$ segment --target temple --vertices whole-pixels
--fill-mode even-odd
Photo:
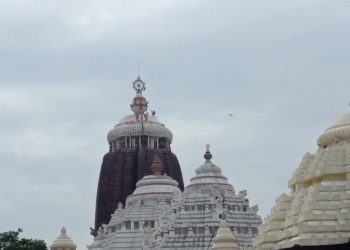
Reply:
[[[214,238],[220,225],[221,220],[225,219],[234,236],[237,240],[238,247],[245,248],[251,247],[254,238],[262,221],[259,215],[257,215],[258,209],[257,205],[250,207],[249,201],[246,197],[247,193],[245,190],[236,194],[234,188],[222,173],[221,169],[211,161],[212,156],[208,144],[204,155],[205,161],[201,166],[196,169],[196,175],[190,180],[190,184],[184,190],[181,200],[177,204],[175,210],[169,210],[168,215],[161,218],[159,227],[154,230],[154,232],[143,249],[145,250],[158,249],[177,250],[194,249],[194,250],[207,249],[212,246]]]
[[[218,250],[222,245],[230,247],[226,249],[246,249],[251,247],[258,228],[261,223],[261,218],[257,214],[257,206],[250,207],[246,191],[242,191],[236,194],[233,187],[222,173],[220,168],[210,161],[212,157],[208,144],[204,157],[205,161],[196,171],[196,175],[192,178],[190,183],[182,193],[178,186],[178,182],[166,174],[165,169],[157,151],[155,151],[153,163],[150,167],[152,174],[145,176],[136,183],[137,188],[126,200],[125,206],[120,202],[109,223],[100,228],[93,242],[88,246],[89,250],[129,249],[138,250],[159,250],[163,249],[174,250],[185,250],[189,249],[198,250],[213,248]],[[217,232],[225,234],[224,238],[217,236]],[[227,230],[232,231],[232,235],[228,237]],[[218,230],[220,226],[227,229]]]
[[[150,115],[147,111],[148,102],[142,94],[145,89],[145,84],[139,76],[133,83],[136,94],[130,106],[133,113],[121,119],[119,123],[108,133],[107,138],[109,145],[109,151],[104,156],[100,172],[96,201],[95,226],[92,233],[96,235],[99,228],[104,224],[108,224],[111,220],[111,216],[117,208],[119,203],[125,204],[126,198],[133,193],[136,187],[136,183],[145,176],[151,174],[150,166],[152,162],[155,150],[157,150],[159,157],[163,163],[164,171],[178,183],[180,191],[184,189],[182,175],[179,163],[175,154],[172,153],[170,146],[172,142],[172,132],[161,123],[159,121],[153,111]]]
[[[264,249],[274,250],[281,249],[319,250],[334,249],[332,250],[350,249],[350,130],[350,112],[338,117],[320,136],[317,141],[318,149],[315,154],[306,153],[289,182],[290,193],[281,195],[277,200],[275,206],[259,231],[259,235],[255,242],[255,249],[263,250]]]

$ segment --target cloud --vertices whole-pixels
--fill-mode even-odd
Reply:
[[[306,151],[316,151],[316,138],[335,116],[348,111],[350,72],[348,23],[349,1],[319,1],[222,1],[218,4],[213,1],[127,1],[59,1],[53,2],[21,1],[0,1],[0,33],[0,157],[1,163],[0,204],[0,232],[23,226],[26,236],[45,239],[49,245],[57,236],[63,223],[68,229],[68,233],[82,249],[90,240],[88,228],[93,224],[95,196],[100,165],[107,150],[106,133],[124,116],[130,114],[130,103],[134,95],[131,85],[137,74],[137,62],[141,62],[141,76],[147,83],[145,95],[158,117],[174,134],[172,149],[179,159],[187,184],[198,166],[203,163],[204,145],[210,142],[214,160],[238,191],[246,188],[252,204],[258,203],[261,215],[265,216],[281,192],[288,192],[287,181]]]

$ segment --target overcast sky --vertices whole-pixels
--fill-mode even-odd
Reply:
[[[174,134],[172,150],[178,156],[186,185],[202,163],[206,143],[210,143],[214,163],[220,166],[237,192],[246,188],[251,205],[259,204],[259,214],[264,218],[274,204],[274,200],[283,192],[288,192],[287,182],[306,152],[316,152],[316,139],[336,116],[349,111],[350,91],[350,1],[320,0],[260,1],[213,1],[25,1],[1,0],[0,8],[0,232],[22,228],[26,237],[44,239],[49,245],[57,237],[62,226],[66,226],[69,234],[82,250],[93,240],[89,235],[89,227],[93,226],[97,183],[102,158],[108,149],[106,134],[122,117],[131,114],[129,105],[135,93],[130,84],[137,76],[139,61],[141,65],[141,76],[148,86],[144,95],[159,118]]]

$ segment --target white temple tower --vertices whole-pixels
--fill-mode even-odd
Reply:
[[[51,250],[76,250],[77,248],[76,244],[73,241],[66,233],[67,233],[67,231],[64,226],[61,230],[61,233],[53,243],[51,244],[50,249]]]
[[[255,243],[257,249],[350,249],[350,245],[349,241],[350,237],[350,113],[339,116],[321,135],[317,140],[318,148],[315,154],[306,153],[297,169],[289,182],[289,186],[292,191],[288,194],[283,194],[277,199],[275,207],[271,210],[271,214],[266,219],[263,226],[259,230],[259,235]]]
[[[226,220],[236,239],[239,246],[244,247],[251,247],[253,239],[257,232],[258,227],[261,223],[261,218],[257,214],[258,206],[249,207],[249,199],[246,198],[247,192],[242,191],[235,195],[234,188],[222,174],[222,170],[211,161],[212,156],[209,149],[209,144],[204,156],[205,161],[196,171],[196,175],[191,179],[190,183],[185,189],[182,198],[172,210],[171,216],[162,218],[160,225],[150,239],[144,249],[154,250],[158,249],[177,250],[199,250],[208,249],[213,243],[213,239],[220,225],[222,219]]]

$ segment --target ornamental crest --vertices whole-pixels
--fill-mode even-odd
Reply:
[[[136,80],[132,83],[133,87],[136,91],[136,93],[143,93],[141,92],[145,91],[146,87],[145,89],[145,82],[143,81],[142,80],[139,75]]]

